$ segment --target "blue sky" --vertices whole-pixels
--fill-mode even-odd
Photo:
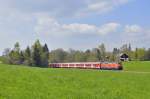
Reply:
[[[48,43],[50,50],[58,48],[63,48],[65,49],[72,48],[80,50],[89,49],[96,47],[101,43],[105,43],[108,51],[115,47],[119,47],[123,44],[128,43],[132,44],[133,48],[138,47],[144,47],[149,48],[150,42],[150,0],[4,0],[0,0],[0,43],[1,41],[0,48],[0,53],[2,53],[5,48],[12,48],[15,42],[19,42],[23,49],[28,45],[32,45],[37,38],[43,43]]]

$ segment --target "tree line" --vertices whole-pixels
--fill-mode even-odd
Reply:
[[[38,39],[34,44],[34,45],[30,47],[28,45],[27,48],[25,50],[21,50],[20,48],[20,44],[18,42],[15,44],[13,49],[12,50],[8,49],[8,48],[4,50],[3,55],[3,62],[8,64],[23,65],[33,66],[42,67],[47,67],[49,62],[48,63],[49,59],[49,50],[47,44],[41,45],[40,41]]]
[[[81,51],[77,50],[69,49],[69,51],[64,51],[63,49],[59,49],[53,50],[49,53],[49,58],[50,56],[49,62],[90,62],[101,61],[118,62],[120,61],[120,55],[123,53],[128,55],[129,56],[129,60],[132,61],[150,61],[150,47],[149,49],[143,48],[137,48],[134,50],[132,49],[131,44],[125,44],[123,45],[119,48],[113,48],[113,50],[111,51],[107,51],[105,45],[105,44],[101,43],[103,44],[101,44],[96,48],[88,49],[85,51]]]
[[[105,61],[109,61],[111,62],[118,61],[116,62],[120,61],[120,54],[123,53],[127,54],[129,56],[129,60],[132,61],[149,61],[150,59],[150,47],[149,49],[141,48],[137,48],[134,50],[132,49],[131,44],[125,44],[123,45],[119,48],[113,48],[113,51],[107,51],[104,43],[100,44],[97,48],[88,49],[84,51],[78,50],[70,49],[67,51],[66,51],[61,48],[49,51],[47,44],[41,45],[40,41],[38,40],[30,47],[28,46],[25,50],[21,50],[20,48],[20,44],[18,42],[15,44],[13,49],[5,49],[3,55],[0,59],[5,63],[10,64],[24,65],[33,66],[43,67],[47,67],[49,63],[68,62],[90,62]]]

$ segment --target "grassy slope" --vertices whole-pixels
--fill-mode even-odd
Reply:
[[[124,70],[135,71],[148,72],[150,72],[150,61],[144,61],[142,62],[139,61],[135,62],[127,62],[123,64],[125,68],[124,69]]]
[[[150,74],[139,73],[110,71],[89,70],[69,69],[47,69],[35,68],[31,68],[20,66],[16,66],[2,65],[1,63],[0,68],[0,99],[101,99],[148,99],[150,96],[150,78],[149,80]],[[125,63],[125,70],[146,71],[150,71],[150,62],[146,62],[142,63],[141,62],[137,63],[131,62],[133,63]],[[138,68],[140,69],[135,69]]]

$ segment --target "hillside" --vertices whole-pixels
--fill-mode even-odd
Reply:
[[[23,66],[16,66],[0,64],[0,99],[100,99],[98,98],[107,99],[147,99],[150,95],[150,78],[149,80],[150,74],[150,62],[127,62],[129,63],[124,63],[124,70],[126,71],[111,71],[91,70],[69,69],[60,69],[34,68]]]

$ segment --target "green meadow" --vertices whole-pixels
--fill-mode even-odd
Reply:
[[[109,71],[95,70],[73,69],[63,69],[45,68],[41,68],[22,66],[12,65],[8,65],[0,64],[0,99],[149,99],[150,97],[150,62],[125,62],[127,63],[123,63],[124,69],[123,71]]]

